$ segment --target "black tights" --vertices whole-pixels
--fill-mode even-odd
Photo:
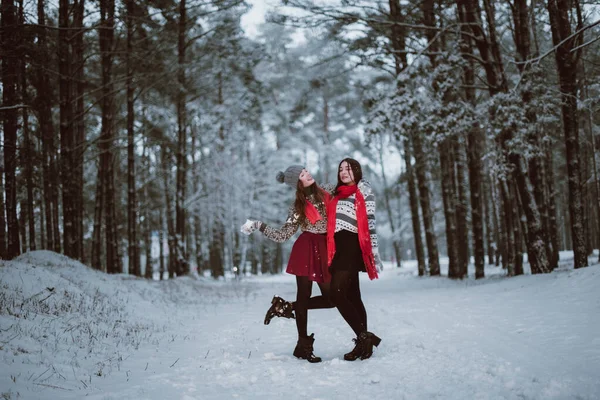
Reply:
[[[367,330],[367,314],[361,297],[358,272],[356,271],[334,271],[332,275],[330,300],[338,309],[340,313],[358,337],[360,333]]]
[[[312,287],[313,281],[309,280],[307,276],[296,276],[297,288],[297,297],[294,303],[294,307],[296,318],[296,324],[299,337],[308,337],[307,331],[308,311],[310,309],[322,309],[336,307],[329,301],[330,283],[318,283],[321,292],[321,296],[311,297]]]

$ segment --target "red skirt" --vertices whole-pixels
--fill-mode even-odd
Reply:
[[[327,238],[325,234],[318,234],[307,232],[303,232],[294,243],[286,271],[287,273],[299,276],[308,276],[310,280],[319,283],[328,283],[332,279],[327,264]]]

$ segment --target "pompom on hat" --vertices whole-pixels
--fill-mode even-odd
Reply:
[[[285,183],[293,188],[296,188],[299,177],[301,173],[305,166],[299,165],[293,165],[286,168],[285,172],[279,171],[276,176],[276,180],[281,183]]]

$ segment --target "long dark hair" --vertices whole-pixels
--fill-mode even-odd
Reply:
[[[337,172],[337,184],[335,190],[337,194],[338,187],[346,185],[340,180],[340,167],[343,162],[347,162],[350,166],[353,173],[354,178],[354,182],[357,183],[362,179],[362,169],[360,164],[357,160],[350,158],[344,158],[339,164]]]
[[[309,187],[314,195],[316,201],[315,208],[320,203],[325,203],[325,196],[323,191],[316,182],[306,188],[304,187],[302,182],[298,180],[296,192],[296,199],[294,205],[295,212],[299,215],[299,222],[303,223],[306,218],[305,211],[307,200],[306,192]]]

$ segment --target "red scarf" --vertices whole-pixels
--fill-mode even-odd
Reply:
[[[330,267],[336,251],[334,238],[336,223],[337,204],[339,200],[347,198],[355,193],[355,206],[358,230],[358,237],[363,259],[368,275],[371,280],[378,278],[372,247],[369,230],[368,219],[366,209],[366,205],[364,197],[357,185],[350,186],[340,186],[337,191],[337,195],[330,201],[327,207],[328,224],[327,231],[328,261]]]
[[[310,223],[314,225],[317,221],[324,219],[320,214],[315,206],[311,202],[307,200],[305,207],[305,214],[306,218],[310,221]],[[325,207],[327,210],[327,205],[330,199],[330,194],[325,191],[319,187],[318,191],[319,189],[323,193],[325,200]]]

